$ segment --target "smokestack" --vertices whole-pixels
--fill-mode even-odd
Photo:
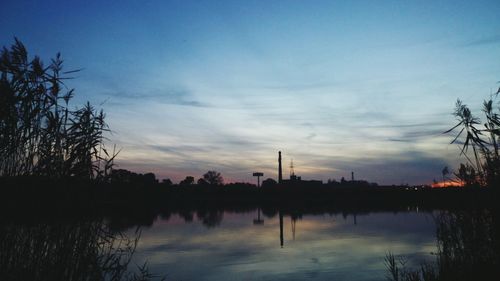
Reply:
[[[352,170],[351,175],[351,181],[354,181],[354,173]]]
[[[282,184],[282,164],[281,151],[279,151],[278,164],[279,164],[278,179],[278,183]]]

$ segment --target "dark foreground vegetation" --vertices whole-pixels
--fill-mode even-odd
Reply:
[[[109,131],[103,111],[98,111],[88,103],[80,108],[70,106],[70,102],[75,93],[73,89],[68,88],[65,83],[75,71],[63,71],[63,61],[59,53],[47,66],[39,57],[30,58],[24,45],[16,39],[15,43],[9,48],[2,48],[0,55],[0,176],[6,177],[27,176],[41,176],[53,179],[70,178],[103,182],[108,178],[116,152],[109,153],[104,144],[105,138],[104,134]]]
[[[498,209],[480,208],[482,209],[468,210],[442,211],[435,215],[434,219],[437,227],[436,235],[437,241],[437,249],[435,262],[422,264],[417,268],[411,268],[407,266],[407,260],[403,257],[388,253],[385,259],[388,272],[388,280],[397,281],[433,281],[442,280],[450,281],[483,280],[497,280],[500,275],[500,213]]]
[[[456,125],[444,133],[450,133],[454,131],[459,131],[451,142],[460,145],[460,155],[464,157],[466,162],[462,163],[455,174],[457,182],[465,186],[500,186],[500,108],[498,104],[497,98],[500,93],[500,87],[497,92],[484,101],[482,110],[485,118],[482,120],[473,114],[467,105],[464,104],[461,100],[457,100],[454,115],[458,121]],[[444,175],[447,170],[446,167],[442,174]]]
[[[151,280],[156,277],[148,271],[147,264],[137,265],[130,263],[140,236],[140,228],[130,234],[111,229],[109,222],[102,218],[87,219],[74,217],[63,220],[46,218],[35,221],[1,221],[0,226],[0,279],[12,281],[31,280],[86,280],[90,281],[99,280],[116,281],[120,280],[133,281],[140,281]]]

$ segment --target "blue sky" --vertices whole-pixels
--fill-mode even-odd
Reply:
[[[254,181],[251,172],[262,171],[268,177],[276,177],[277,150],[283,151],[286,167],[293,158],[296,173],[307,179],[349,178],[351,170],[360,178],[385,184],[426,183],[439,178],[445,164],[454,169],[460,160],[457,145],[448,145],[453,137],[440,134],[455,123],[452,113],[457,98],[461,98],[479,113],[481,103],[498,85],[500,78],[500,1],[3,1],[0,11],[0,41],[4,46],[12,43],[14,35],[25,43],[32,55],[37,54],[47,60],[60,50],[69,69],[84,68],[69,85],[76,88],[75,106],[88,100],[105,109],[114,134],[109,138],[122,149],[117,163],[120,167],[140,172],[153,171],[161,178],[168,177],[177,182],[188,174],[198,177],[208,170],[218,170],[230,181]]]

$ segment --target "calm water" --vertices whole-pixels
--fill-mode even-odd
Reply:
[[[406,256],[409,266],[416,266],[425,261],[434,261],[435,257],[431,253],[436,251],[436,226],[432,213],[412,212],[386,213],[374,213],[355,215],[305,215],[301,217],[293,217],[288,214],[282,214],[282,231],[280,231],[280,215],[265,216],[257,210],[245,213],[217,212],[179,215],[174,213],[167,219],[157,218],[151,227],[142,228],[142,234],[132,261],[138,264],[148,262],[150,270],[156,274],[167,275],[167,280],[372,280],[386,280],[387,271],[383,260],[388,252]]]

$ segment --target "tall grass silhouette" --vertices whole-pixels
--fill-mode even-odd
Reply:
[[[90,220],[54,221],[40,223],[6,224],[0,225],[0,280],[24,280],[98,280],[117,281],[151,280],[157,277],[150,273],[145,264],[136,268],[129,266],[140,236],[140,228],[129,234],[112,230],[109,223],[102,219]]]
[[[457,130],[459,131],[451,143],[455,143],[461,145],[460,155],[466,159],[466,164],[462,163],[456,175],[459,181],[464,185],[489,186],[498,186],[500,183],[500,162],[499,149],[500,127],[500,109],[496,100],[500,92],[500,88],[495,94],[490,96],[490,98],[484,101],[482,110],[486,118],[484,122],[473,114],[467,105],[464,104],[461,100],[457,100],[455,108],[454,115],[459,122],[453,127],[444,133],[450,133]]]
[[[70,101],[74,95],[74,90],[67,87],[64,81],[71,79],[70,75],[80,70],[63,71],[63,61],[59,52],[46,66],[38,56],[30,59],[26,47],[16,38],[14,43],[9,48],[3,47],[0,56],[0,176],[24,176],[29,175],[44,176],[52,178],[73,177],[94,180],[100,180],[105,179],[112,167],[116,152],[109,152],[104,145],[104,134],[110,131],[105,121],[105,115],[103,111],[98,111],[88,103],[80,108],[70,109]]]
[[[408,267],[406,258],[389,253],[385,257],[388,280],[402,281],[465,280],[492,280],[500,274],[500,218],[498,210],[484,208],[482,209],[441,211],[434,217],[437,227],[437,250],[435,263],[424,263],[415,269]]]

